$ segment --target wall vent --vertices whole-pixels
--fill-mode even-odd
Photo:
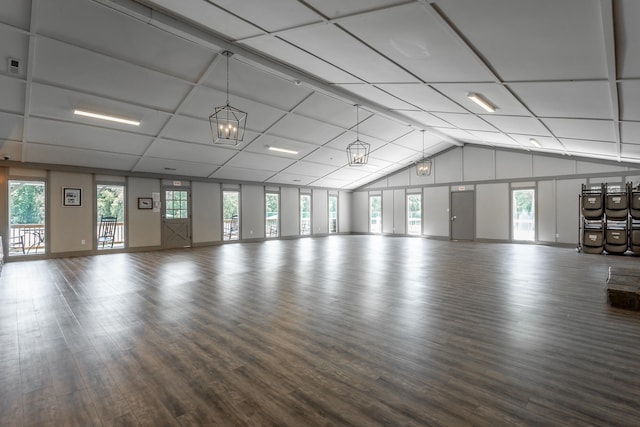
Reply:
[[[8,58],[8,72],[9,74],[18,75],[20,74],[20,62],[18,59],[12,58]]]

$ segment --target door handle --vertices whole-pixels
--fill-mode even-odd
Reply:
[[[458,217],[456,216],[452,216],[451,219],[451,221],[453,221]]]

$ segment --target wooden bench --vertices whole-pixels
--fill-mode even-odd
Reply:
[[[640,310],[640,269],[635,269],[617,268],[609,267],[609,273],[606,284],[607,299],[610,305],[616,307],[633,310]]]

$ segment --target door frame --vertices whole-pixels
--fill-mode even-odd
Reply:
[[[476,231],[475,211],[476,203],[476,197],[475,188],[470,189],[460,189],[456,191],[450,191],[450,195],[449,222],[449,234],[450,240],[456,240],[475,241]],[[454,194],[462,193],[471,194],[473,203],[472,216],[471,220],[472,222],[472,235],[471,239],[455,239],[453,235],[453,224],[454,218],[458,215],[455,215],[453,204]]]
[[[193,247],[192,218],[192,191],[190,186],[180,186],[166,185],[161,185],[161,245],[163,249],[170,248],[165,245],[166,230],[165,232],[166,208],[167,208],[166,201],[166,190],[175,191],[187,191],[187,201],[188,217],[186,220],[188,225],[189,239],[189,244],[181,247]]]

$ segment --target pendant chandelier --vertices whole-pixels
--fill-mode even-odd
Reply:
[[[359,136],[359,105],[356,104],[356,111],[357,115],[356,128],[357,136],[356,141],[351,143],[347,146],[347,150],[348,162],[349,166],[363,166],[368,163],[368,159],[370,148],[370,144],[360,141]]]
[[[431,174],[432,163],[431,159],[425,159],[424,138],[424,130],[422,130],[422,160],[416,162],[416,172],[418,176],[427,176]]]
[[[214,112],[209,117],[213,142],[215,144],[236,145],[243,140],[247,117],[247,113],[240,110],[229,105],[229,59],[234,53],[229,51],[225,51],[221,54],[226,57],[226,105],[215,108]]]

